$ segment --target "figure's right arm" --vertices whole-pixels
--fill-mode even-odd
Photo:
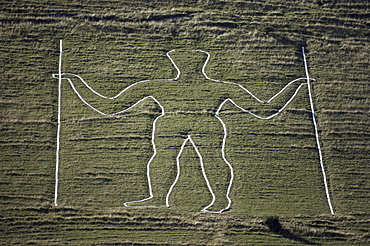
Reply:
[[[82,102],[83,102],[92,109],[99,113],[103,115],[112,115],[130,108],[135,105],[144,98],[148,96],[144,88],[143,84],[149,81],[140,81],[133,84],[127,87],[116,95],[111,97],[105,96],[101,94],[96,91],[78,75],[70,73],[62,73],[62,81],[68,81],[71,86],[73,90]],[[59,79],[59,74],[53,74],[53,78]]]

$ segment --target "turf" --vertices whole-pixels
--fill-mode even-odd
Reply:
[[[31,1],[2,1],[0,32],[1,113],[0,178],[0,242],[4,245],[203,245],[293,245],[298,244],[353,245],[369,244],[370,215],[369,210],[369,82],[370,76],[369,55],[369,4],[365,1],[293,1],[289,4],[283,1],[218,1],[214,0],[184,1],[69,1]],[[211,198],[201,173],[198,157],[191,145],[187,145],[181,158],[181,176],[170,198],[170,208],[137,209],[123,207],[123,202],[147,197],[146,163],[153,153],[150,140],[153,121],[160,109],[149,99],[128,112],[112,117],[101,116],[82,103],[67,83],[63,83],[59,205],[54,207],[54,186],[58,82],[51,75],[58,72],[59,39],[64,42],[63,71],[79,74],[101,94],[112,96],[132,83],[145,79],[173,78],[178,74],[165,54],[171,49],[186,50],[202,49],[212,54],[206,72],[211,78],[239,83],[264,100],[275,94],[289,81],[305,76],[301,51],[302,46],[306,47],[310,76],[317,80],[312,84],[314,102],[323,154],[335,215],[331,215],[326,202],[307,91],[301,90],[296,98],[282,114],[268,121],[259,120],[227,103],[220,114],[227,126],[226,158],[234,167],[235,179],[230,196],[233,202],[230,210],[218,215],[206,214],[199,212]],[[277,233],[271,231],[264,223],[267,216],[278,216],[284,230]],[[272,107],[255,111],[265,115],[277,109]],[[110,107],[98,99],[92,102],[102,108]],[[180,56],[173,56],[180,62],[188,62]],[[249,109],[255,109],[258,104],[251,104]],[[287,98],[281,98],[276,107]]]

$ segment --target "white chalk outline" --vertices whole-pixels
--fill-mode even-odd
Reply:
[[[115,96],[111,97],[104,96],[97,92],[86,83],[79,75],[70,73],[61,73],[61,65],[62,41],[60,41],[60,61],[58,78],[55,74],[52,76],[59,79],[60,85],[62,79],[68,80],[72,88],[80,99],[84,103],[95,111],[105,116],[113,116],[124,112],[134,107],[143,101],[149,98],[155,101],[161,107],[161,114],[155,118],[153,125],[152,138],[151,140],[154,152],[147,164],[147,176],[150,196],[144,199],[135,201],[125,202],[123,206],[130,207],[169,207],[169,197],[180,176],[180,163],[179,159],[187,142],[190,141],[199,157],[203,176],[206,182],[208,188],[212,196],[212,200],[210,204],[202,209],[201,212],[216,213],[221,213],[231,207],[231,200],[229,196],[234,178],[233,167],[227,160],[225,156],[225,149],[227,134],[227,129],[225,124],[219,116],[219,114],[224,104],[229,101],[239,109],[256,117],[265,120],[270,119],[282,112],[295,97],[303,85],[308,85],[310,101],[317,145],[319,150],[320,161],[328,203],[332,214],[334,214],[330,200],[329,189],[328,191],[325,172],[322,160],[321,147],[320,149],[317,127],[313,109],[313,105],[310,84],[310,80],[316,80],[312,78],[309,78],[308,73],[306,59],[304,53],[304,48],[302,47],[303,56],[305,65],[306,78],[299,78],[291,81],[286,85],[277,93],[268,100],[264,101],[258,98],[240,84],[236,83],[217,80],[209,78],[205,72],[205,69],[211,57],[208,52],[201,50],[196,50],[207,54],[207,58],[202,68],[202,72],[206,79],[216,82],[236,85],[250,95],[260,103],[269,103],[292,84],[300,80],[307,80],[307,83],[301,83],[292,96],[276,113],[266,117],[262,117],[237,105],[232,99],[228,98],[221,103],[214,116],[222,123],[224,133],[221,151],[224,162],[229,166],[231,175],[226,194],[228,204],[225,208],[218,211],[212,211],[206,210],[214,204],[216,197],[212,189],[206,174],[203,161],[203,158],[190,135],[185,139],[176,158],[177,170],[177,175],[166,196],[166,205],[131,206],[128,204],[146,201],[154,197],[152,190],[150,174],[150,164],[155,157],[157,152],[154,140],[157,120],[165,114],[164,108],[156,98],[152,95],[144,97],[128,108],[112,114],[106,114],[97,109],[84,100],[69,78],[62,78],[62,75],[71,75],[80,79],[87,88],[100,97],[107,99],[116,99],[126,91],[137,84],[150,81],[168,81],[177,80],[180,76],[181,72],[169,54],[175,50],[168,51],[166,54],[177,71],[177,76],[173,79],[166,79],[144,80],[136,82],[127,87]],[[59,165],[59,143],[60,121],[60,114],[61,90],[59,90],[58,120],[57,169]],[[57,206],[57,201],[58,169],[56,171],[55,204]]]
[[[310,81],[311,80],[307,79],[308,91],[310,101],[310,105],[312,114],[312,119],[314,127],[316,142],[318,150],[319,156],[320,165],[322,173],[325,189],[327,200],[330,210],[331,214],[334,215],[334,212],[330,197],[330,195],[327,182],[326,174],[323,162],[323,158],[321,149],[320,144],[319,137],[314,108],[312,95],[311,90],[311,86]],[[304,62],[305,71],[307,78],[309,78],[308,69],[306,58],[304,50],[304,47],[302,47],[302,54]]]
[[[60,146],[60,139],[61,119],[61,105],[62,85],[62,40],[60,40],[60,48],[59,61],[59,65],[58,94],[58,109],[57,130],[57,138],[56,155],[56,159],[55,180],[55,184],[54,203],[56,207],[57,205],[58,195],[59,177],[58,179],[59,173],[59,166]]]

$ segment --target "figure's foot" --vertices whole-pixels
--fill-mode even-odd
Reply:
[[[141,200],[137,201],[133,201],[127,202],[124,203],[124,206],[129,207],[168,207],[168,205],[166,205],[166,203],[165,199],[161,198],[148,198]]]
[[[201,210],[202,212],[213,213],[221,213],[226,210],[229,209],[230,205],[231,205],[231,201],[230,200],[225,198],[226,199],[216,201],[213,203],[212,203],[206,207]]]

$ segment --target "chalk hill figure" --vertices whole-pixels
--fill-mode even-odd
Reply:
[[[161,114],[154,120],[152,136],[153,154],[147,164],[147,175],[149,187],[149,197],[141,200],[125,202],[124,205],[128,207],[169,207],[169,197],[180,175],[180,165],[179,158],[185,145],[189,141],[193,146],[199,157],[203,175],[212,196],[212,201],[202,209],[203,212],[220,213],[229,208],[231,204],[230,193],[234,176],[232,165],[227,160],[225,156],[225,146],[227,134],[227,129],[219,114],[222,107],[226,102],[230,102],[240,109],[261,119],[269,119],[281,112],[295,96],[300,88],[308,83],[300,83],[308,78],[299,78],[290,82],[268,101],[260,100],[240,84],[210,79],[204,71],[211,56],[207,52],[199,50],[193,51],[168,51],[167,55],[178,72],[177,78],[171,79],[143,80],[129,86],[113,97],[106,97],[96,92],[79,75],[68,73],[62,73],[62,79],[68,81],[81,100],[94,110],[104,115],[114,115],[125,112],[144,100],[151,99],[161,107]],[[251,105],[263,107],[269,107],[271,101],[277,97],[290,98],[279,106],[275,113],[267,117],[262,117],[250,111]],[[88,101],[93,97],[101,97],[112,103],[114,107],[100,110],[99,105],[91,105]],[[181,60],[174,62],[170,54],[181,54]],[[171,175],[175,167],[177,171],[176,176]],[[118,106],[119,104],[120,110],[112,110]],[[54,78],[59,78],[58,74],[54,74]]]

